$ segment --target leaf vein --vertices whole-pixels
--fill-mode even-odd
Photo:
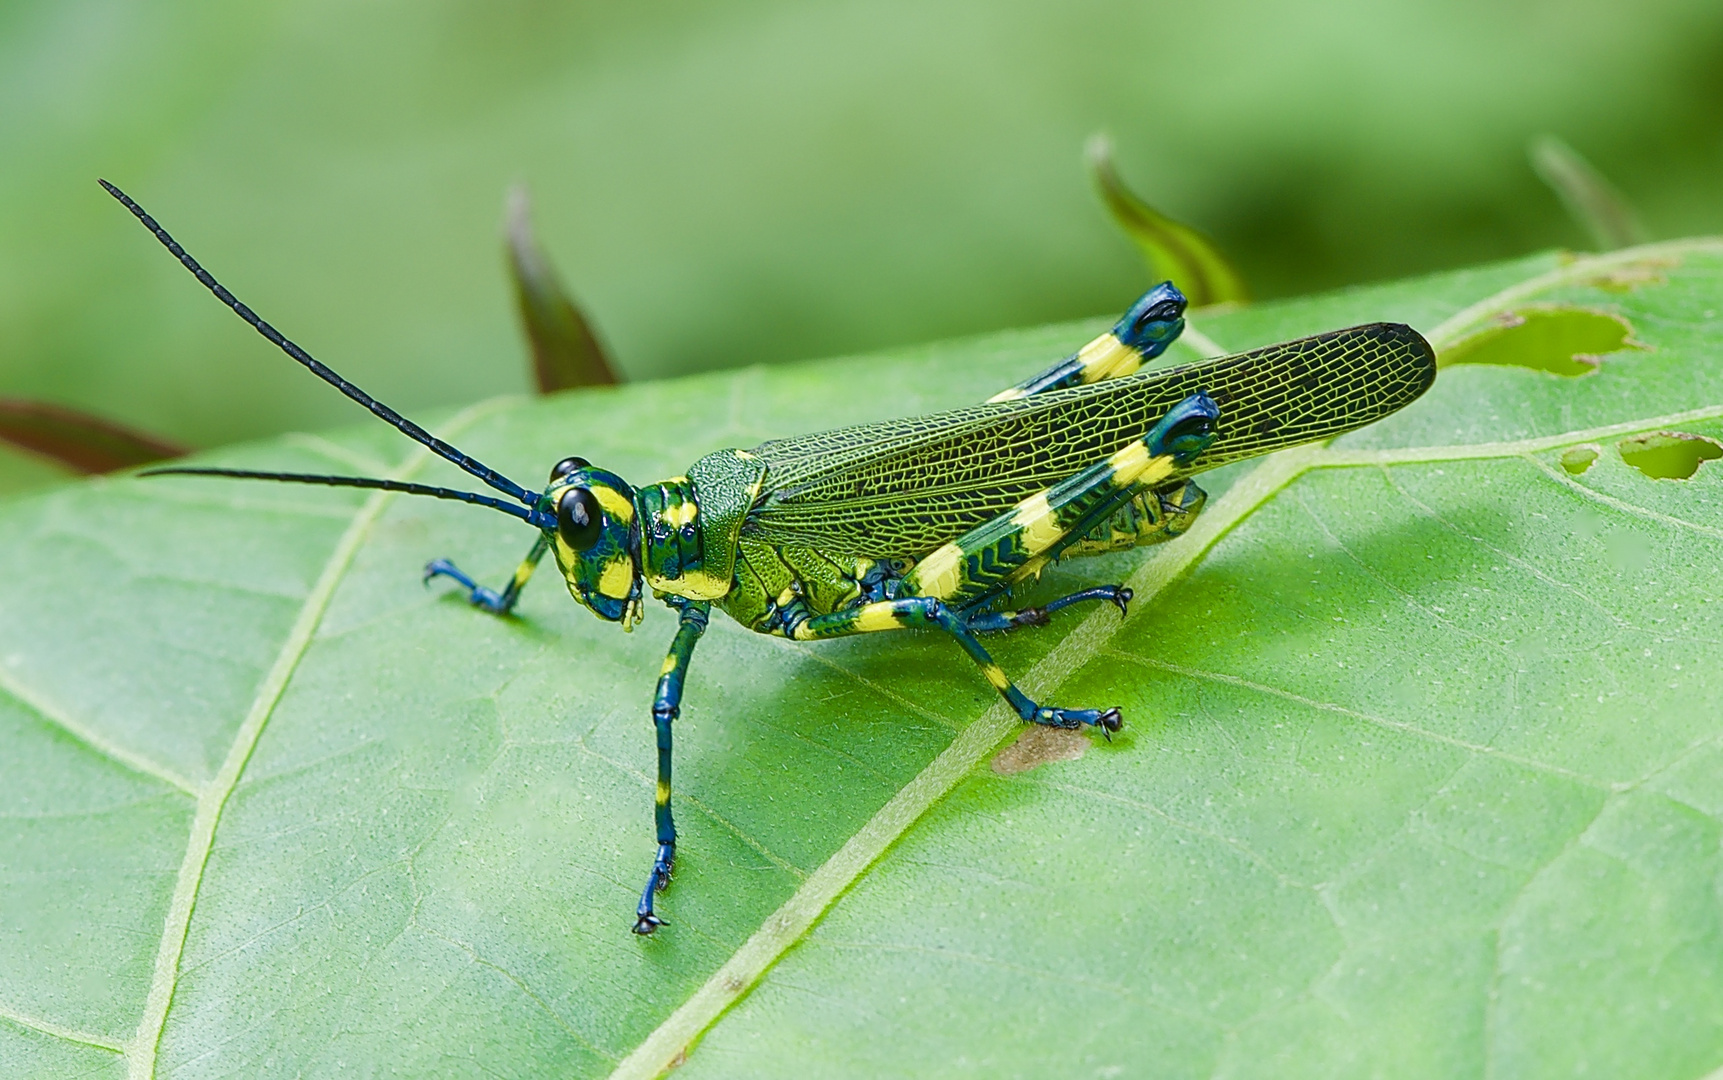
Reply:
[[[154,974],[139,1025],[125,1048],[130,1080],[152,1080],[168,1012],[178,983],[180,961],[221,813],[236,787],[274,709],[284,693],[353,557],[393,495],[379,490],[360,507],[332,551],[239,728],[216,778],[201,791],[157,952]],[[451,435],[503,404],[494,400],[467,409],[447,425]],[[429,451],[417,450],[405,460],[397,475],[402,479],[415,473],[431,460]]]

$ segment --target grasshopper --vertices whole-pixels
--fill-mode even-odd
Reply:
[[[751,630],[804,642],[900,629],[938,629],[954,640],[1024,722],[1113,733],[1123,723],[1119,708],[1063,709],[1031,701],[994,662],[977,635],[1045,624],[1065,606],[1110,601],[1124,614],[1132,593],[1122,586],[1098,586],[1019,610],[1002,606],[1052,562],[1166,541],[1188,530],[1206,500],[1193,474],[1293,445],[1337,436],[1391,414],[1419,397],[1435,380],[1435,354],[1418,333],[1404,324],[1372,323],[1194,364],[1140,372],[1182,332],[1185,299],[1169,281],[1149,290],[1112,328],[1075,353],[982,404],[940,413],[793,437],[706,455],[676,478],[638,487],[576,455],[557,462],[543,491],[527,489],[431,434],[337,375],[239,302],[124,193],[101,181],[219,300],[289,356],[400,431],[509,498],[385,479],[194,467],[157,468],[141,475],[188,474],[378,489],[469,502],[517,516],[537,531],[530,551],[502,590],[486,588],[446,559],[429,562],[423,577],[458,582],[472,605],[496,615],[509,613],[544,556],[551,553],[572,597],[600,618],[630,630],[641,620],[647,591],[677,614],[678,626],[657,682],[651,713],[657,739],[656,852],[635,914],[634,933],[648,936],[663,924],[654,899],[670,882],[677,841],[671,806],[672,737],[690,661],[715,606]]]

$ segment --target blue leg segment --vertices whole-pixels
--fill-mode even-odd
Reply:
[[[1107,585],[1089,588],[1052,601],[1044,605],[1026,608],[1017,611],[989,612],[972,608],[962,613],[965,626],[972,632],[1003,632],[1027,626],[1042,626],[1048,623],[1052,614],[1068,606],[1087,601],[1105,601],[1114,603],[1119,609],[1123,618],[1128,612],[1128,605],[1133,597],[1132,589],[1122,586]]]
[[[680,625],[670,648],[657,688],[652,711],[658,747],[658,766],[655,802],[657,853],[638,906],[634,934],[649,935],[665,922],[654,913],[654,895],[668,887],[673,867],[676,836],[671,807],[672,748],[672,725],[679,715],[685,677],[695,647],[708,625],[710,603],[673,598],[668,602],[680,612]]]
[[[826,615],[816,616],[784,629],[786,635],[797,640],[817,640],[892,629],[938,628],[951,635],[976,663],[984,675],[1024,721],[1062,728],[1098,727],[1108,735],[1122,726],[1119,708],[1073,710],[1038,705],[1013,684],[973,634],[964,617],[935,597],[915,597],[897,600],[877,602]],[[1075,595],[1068,602],[1097,598]]]
[[[437,559],[426,565],[423,579],[427,584],[434,578],[445,575],[468,589],[468,601],[473,605],[493,614],[504,615],[511,611],[526,583],[531,577],[538,564],[549,549],[550,541],[548,534],[541,534],[507,585],[500,593],[481,585],[447,559]]]

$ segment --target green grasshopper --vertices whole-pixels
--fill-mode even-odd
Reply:
[[[646,589],[675,612],[680,622],[659,677],[651,712],[657,735],[656,853],[632,928],[644,936],[664,924],[653,903],[670,881],[677,839],[671,809],[672,734],[690,661],[714,605],[751,630],[804,642],[898,629],[938,629],[954,639],[1023,721],[1064,728],[1120,729],[1120,709],[1061,709],[1033,702],[994,662],[976,635],[1044,624],[1060,609],[1085,601],[1112,602],[1124,613],[1132,593],[1122,586],[1097,586],[1017,611],[1000,608],[1053,561],[1166,541],[1187,531],[1206,499],[1192,474],[1290,446],[1333,437],[1389,415],[1416,399],[1432,384],[1436,369],[1432,348],[1410,326],[1376,322],[1186,366],[1138,372],[1182,332],[1185,298],[1168,282],[1148,291],[1108,332],[1041,373],[976,406],[717,451],[692,464],[685,475],[638,488],[577,456],[557,462],[543,491],[528,490],[384,406],[295,345],[232,296],[130,198],[101,182],[221,301],[288,355],[414,440],[514,500],[387,479],[185,467],[149,471],[380,489],[481,504],[525,520],[538,534],[506,588],[492,591],[441,558],[425,567],[425,581],[444,576],[462,585],[471,604],[498,615],[510,612],[543,556],[551,552],[574,600],[627,631],[641,620]]]

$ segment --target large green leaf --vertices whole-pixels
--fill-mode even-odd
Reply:
[[[1523,308],[1597,307],[1626,320],[1637,343],[1572,378],[1498,362],[1454,365],[1414,407],[1331,448],[1298,450],[1212,478],[1216,497],[1192,534],[1162,548],[1067,565],[1046,588],[1125,578],[1140,594],[1129,622],[1105,610],[998,641],[999,658],[1031,691],[1068,704],[1124,704],[1128,727],[1110,744],[1019,730],[956,648],[931,636],[885,635],[802,648],[717,621],[697,654],[677,743],[683,854],[658,938],[627,933],[651,849],[649,695],[671,624],[662,610],[630,637],[592,619],[542,580],[510,621],[484,617],[416,575],[437,554],[501,579],[531,538],[502,517],[424,500],[202,481],[101,479],[0,505],[0,1074],[33,1076],[649,1075],[685,1055],[688,1075],[1537,1075],[1696,1076],[1723,1063],[1723,932],[1717,890],[1723,783],[1723,616],[1713,583],[1723,540],[1722,465],[1701,462],[1689,480],[1652,479],[1623,460],[1617,442],[1653,432],[1723,436],[1723,242],[1692,242],[1575,261],[1550,257],[1200,319],[1193,338],[1235,348],[1372,318],[1408,319],[1447,347]],[[977,400],[1094,331],[1080,324],[863,358],[494,402],[443,420],[441,431],[522,479],[575,450],[637,479],[669,475],[718,445]],[[286,468],[383,469],[452,481],[375,426],[226,451],[219,461]]]

